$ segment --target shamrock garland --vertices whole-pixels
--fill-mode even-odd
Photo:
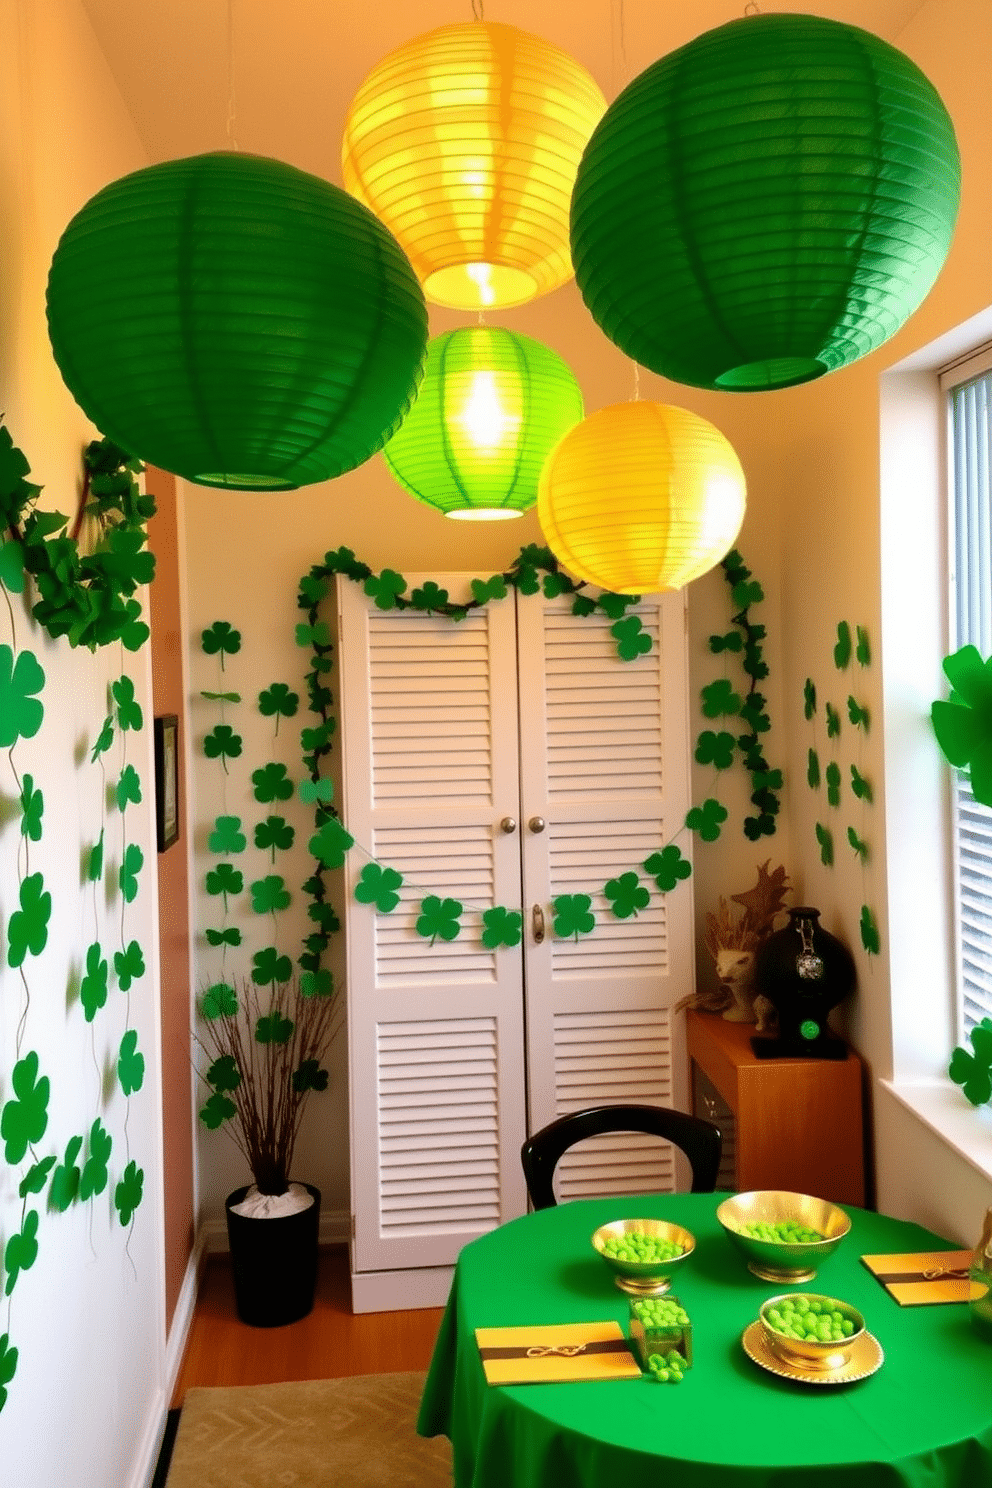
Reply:
[[[966,645],[943,660],[943,669],[952,689],[949,699],[932,702],[931,723],[940,749],[952,766],[968,773],[973,797],[981,804],[992,807],[992,658],[984,661],[974,645]]]
[[[976,1107],[992,1100],[992,1019],[986,1017],[970,1031],[971,1052],[959,1045],[953,1051],[948,1070],[950,1079],[961,1086],[966,1099]]]

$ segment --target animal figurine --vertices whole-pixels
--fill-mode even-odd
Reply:
[[[768,873],[769,859],[758,867],[758,881],[751,890],[732,896],[730,902],[721,896],[717,913],[707,912],[704,942],[713,959],[719,988],[681,999],[676,1010],[691,1006],[719,1013],[728,1021],[754,1023],[760,1033],[774,1025],[774,1006],[754,988],[754,970],[756,950],[773,930],[775,918],[783,909],[788,883],[784,866]],[[741,906],[743,913],[737,913],[731,907],[735,904]]]

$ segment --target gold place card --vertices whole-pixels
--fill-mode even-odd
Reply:
[[[475,1333],[488,1384],[518,1384],[538,1382],[640,1378],[642,1372],[617,1321],[578,1324],[476,1328]]]
[[[860,1259],[901,1306],[909,1306],[968,1301],[973,1291],[968,1277],[973,1253],[969,1250],[863,1255]]]

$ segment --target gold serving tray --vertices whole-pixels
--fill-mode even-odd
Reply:
[[[866,1330],[855,1342],[845,1363],[837,1368],[829,1370],[808,1369],[782,1358],[773,1350],[766,1331],[760,1321],[756,1320],[745,1329],[742,1335],[742,1345],[749,1358],[765,1370],[784,1378],[817,1385],[834,1385],[850,1383],[869,1377],[877,1371],[884,1361],[884,1351],[876,1338]]]

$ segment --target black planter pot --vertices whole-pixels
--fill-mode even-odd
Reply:
[[[829,1011],[853,991],[856,977],[855,961],[843,943],[819,925],[819,910],[809,907],[791,908],[789,925],[768,937],[758,950],[755,963],[755,986],[775,1005],[779,1026],[778,1038],[752,1038],[752,1047],[757,1057],[804,1057],[844,1059],[847,1052],[846,1045],[832,1034],[827,1023]]]
[[[239,1188],[228,1196],[225,1206],[237,1311],[241,1321],[256,1327],[273,1327],[291,1323],[307,1315],[312,1309],[316,1282],[321,1191],[309,1184],[304,1184],[315,1202],[307,1209],[288,1215],[269,1218],[252,1218],[234,1213],[233,1208],[248,1194],[248,1186]]]

